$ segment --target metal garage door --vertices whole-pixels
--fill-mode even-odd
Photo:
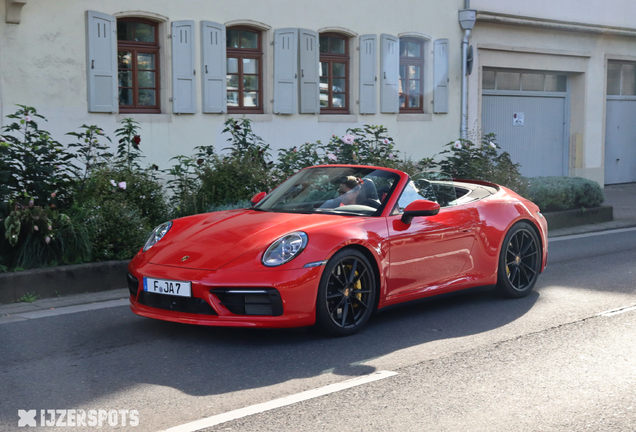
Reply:
[[[484,70],[482,96],[482,129],[484,133],[496,133],[497,142],[501,149],[510,153],[513,162],[521,164],[520,173],[529,177],[542,176],[568,176],[568,168],[567,121],[568,117],[567,104],[567,77],[563,75],[530,72],[498,71]]]
[[[636,182],[636,120],[636,71],[636,64],[624,62],[608,62],[608,69],[606,119],[605,148],[605,184]]]

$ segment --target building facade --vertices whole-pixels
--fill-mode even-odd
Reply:
[[[468,125],[484,133],[495,132],[499,146],[511,153],[514,161],[522,163],[522,173],[529,176],[550,175],[581,176],[597,181],[602,185],[636,181],[636,99],[636,26],[633,19],[636,13],[636,3],[629,0],[548,1],[508,2],[497,0],[472,0],[470,6],[477,11],[471,42],[475,51],[474,70],[469,79]]]
[[[44,126],[57,139],[64,142],[64,135],[84,124],[100,126],[110,137],[126,116],[140,122],[145,160],[165,168],[173,155],[190,154],[195,146],[213,144],[219,151],[224,147],[223,124],[228,118],[250,118],[254,123],[254,130],[275,150],[344,134],[347,128],[383,124],[397,143],[397,149],[415,159],[433,156],[444,144],[459,137],[461,82],[461,30],[456,16],[464,1],[403,1],[396,5],[376,0],[342,2],[331,0],[317,2],[286,0],[152,1],[130,0],[8,0],[2,3],[4,20],[0,21],[0,106],[2,117],[14,112],[17,104],[32,106],[49,120]]]

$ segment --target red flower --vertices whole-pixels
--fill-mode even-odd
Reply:
[[[140,136],[139,135],[135,135],[132,140],[136,145],[139,145],[141,140]]]

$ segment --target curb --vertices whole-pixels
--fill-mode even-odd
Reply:
[[[40,298],[48,298],[81,293],[106,291],[127,286],[126,279],[128,260],[123,261],[111,261],[28,270],[12,273],[0,273],[0,304],[15,303],[27,293],[31,293]]]
[[[548,229],[556,230],[557,229],[570,228],[582,225],[598,224],[599,223],[610,222],[614,220],[612,206],[601,206],[591,208],[570,210],[550,212],[543,213],[548,223]]]

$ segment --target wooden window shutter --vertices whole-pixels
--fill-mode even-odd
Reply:
[[[300,113],[310,113],[314,114],[320,112],[319,97],[319,36],[317,32],[300,28],[299,33],[299,50],[300,74],[299,81]]]
[[[202,111],[205,113],[227,113],[226,74],[226,29],[223,24],[207,21],[201,21],[201,32],[202,66],[201,74],[202,78]]]
[[[273,110],[274,114],[295,114],[297,110],[298,74],[298,63],[297,59],[298,55],[298,28],[286,28],[284,29],[275,30],[274,35],[274,97]]]
[[[360,90],[359,103],[360,114],[375,114],[377,109],[376,105],[377,101],[377,94],[376,90],[377,84],[377,35],[362,35],[360,38]]]
[[[399,113],[399,39],[395,36],[382,33],[381,38],[381,113]]]
[[[112,16],[94,11],[87,11],[87,43],[88,47],[87,70],[87,80],[88,84],[87,95],[89,112],[102,112],[113,113],[118,112],[117,47],[116,18]]]
[[[434,42],[434,98],[434,113],[448,113],[449,109],[449,92],[448,88],[449,76],[449,62],[448,39],[439,39]]]
[[[184,21],[176,21],[172,23],[171,37],[172,39],[172,76],[173,86],[172,90],[173,104],[173,112],[178,114],[183,113],[196,113],[195,52],[195,46],[193,38],[195,21],[189,20]]]

